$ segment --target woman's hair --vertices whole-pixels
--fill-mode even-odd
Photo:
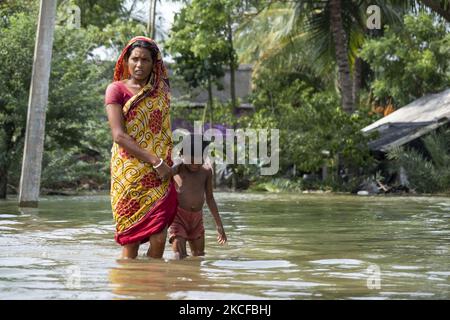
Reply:
[[[132,44],[127,50],[124,57],[127,62],[132,52],[135,48],[141,48],[149,50],[150,52],[153,63],[155,63],[157,58],[158,50],[158,48],[153,44],[146,41],[140,40],[138,40]]]

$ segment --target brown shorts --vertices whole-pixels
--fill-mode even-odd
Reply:
[[[203,214],[202,210],[194,212],[186,210],[182,208],[178,207],[176,215],[172,224],[169,229],[169,243],[172,243],[174,238],[178,236],[188,241],[196,240],[200,238],[204,235]]]

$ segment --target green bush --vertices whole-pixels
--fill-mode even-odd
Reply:
[[[368,62],[375,73],[375,79],[371,85],[375,97],[381,101],[386,101],[392,97],[396,106],[401,107],[426,94],[444,90],[450,82],[450,35],[448,31],[448,25],[442,22],[437,22],[432,14],[422,13],[417,16],[409,15],[405,16],[403,25],[391,27],[387,26],[383,37],[366,42],[361,53],[362,58]]]
[[[417,150],[410,148],[399,147],[392,150],[388,153],[388,159],[392,160],[390,172],[399,172],[401,167],[403,167],[407,175],[410,187],[419,192],[423,193],[446,192],[450,192],[450,128],[440,130],[436,133],[431,134],[422,139],[427,153],[427,156]]]

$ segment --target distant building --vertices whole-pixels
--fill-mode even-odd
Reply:
[[[206,106],[208,98],[207,90],[200,88],[192,89],[188,88],[187,84],[178,80],[172,83],[171,91],[173,102],[176,106],[189,107],[202,107]],[[236,91],[236,96],[240,102],[240,108],[252,108],[248,101],[248,97],[251,91],[251,78],[252,70],[251,65],[240,65],[238,69],[235,71]],[[220,82],[223,86],[223,90],[218,90],[216,86],[213,86],[213,94],[214,98],[223,103],[227,102],[231,99],[230,92],[230,73],[227,69],[225,76]],[[169,64],[169,73],[171,76],[172,72]]]
[[[450,126],[450,88],[442,92],[428,95],[416,100],[366,127],[362,131],[367,134],[377,132],[377,136],[369,143],[369,147],[380,162],[377,169],[380,171],[388,174],[388,179],[384,182],[394,184],[405,187],[409,190],[408,176],[404,168],[400,167],[396,173],[391,170],[385,170],[390,167],[385,155],[394,148],[404,146],[417,150],[426,158],[430,156],[427,151],[421,138],[441,127]],[[387,188],[377,181],[386,192]]]
[[[173,108],[205,108],[208,101],[208,94],[206,89],[200,88],[190,89],[186,83],[172,76],[172,71],[169,64],[167,64],[169,71],[169,76],[171,80],[171,93],[172,99],[171,104]],[[254,107],[249,102],[249,96],[251,92],[251,83],[252,69],[251,65],[240,65],[238,69],[235,72],[236,95],[239,105],[237,108],[239,114],[243,114],[254,111]],[[230,73],[228,69],[220,82],[223,87],[223,90],[218,90],[217,86],[213,85],[213,95],[214,99],[221,103],[226,103],[231,100],[230,85]],[[184,119],[174,118],[176,119],[172,119],[172,129],[183,128],[191,131],[193,127],[193,123],[190,123]],[[214,124],[212,125],[218,129],[222,130],[225,128],[220,124]],[[209,123],[205,125],[209,128]]]
[[[428,95],[416,100],[362,129],[362,132],[367,133],[378,132],[378,137],[369,142],[369,148],[375,152],[387,153],[392,148],[416,142],[419,138],[444,125],[448,125],[450,118],[450,88],[442,92]]]

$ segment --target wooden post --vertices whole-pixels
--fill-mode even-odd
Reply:
[[[41,0],[38,24],[37,28],[30,93],[29,98],[25,142],[19,193],[19,207],[37,207],[40,187],[41,170],[45,132],[45,120],[48,95],[53,39],[57,0]]]

